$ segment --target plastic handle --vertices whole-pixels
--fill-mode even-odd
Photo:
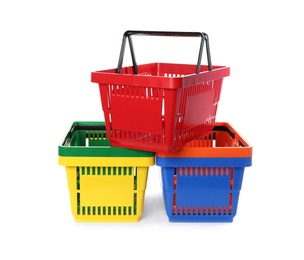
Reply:
[[[133,35],[137,35],[160,36],[166,36],[189,37],[201,37],[201,41],[199,51],[197,64],[196,71],[197,75],[200,71],[200,69],[202,54],[203,53],[204,41],[206,42],[207,56],[208,66],[208,70],[210,71],[212,70],[211,57],[210,52],[209,39],[207,34],[202,32],[182,32],[160,31],[131,31],[129,30],[124,33],[121,47],[117,70],[116,72],[119,73],[121,72],[124,54],[126,42],[127,38],[128,40],[132,59],[134,74],[138,74],[138,69],[135,57],[133,45],[131,37]]]
[[[246,146],[240,138],[238,140],[235,136],[235,132],[234,132],[226,126],[214,126],[213,131],[222,131],[228,133],[233,140],[237,143],[239,147],[246,147]]]

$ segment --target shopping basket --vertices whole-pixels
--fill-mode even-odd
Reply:
[[[187,143],[184,148],[177,152],[171,154],[159,153],[156,154],[156,165],[160,166],[161,170],[163,190],[163,196],[167,215],[170,222],[232,222],[236,214],[243,177],[245,167],[252,166],[252,147],[227,123],[216,123],[210,135],[195,139]]]
[[[111,147],[106,134],[104,122],[74,122],[63,141],[59,146],[59,165],[66,166],[66,170],[72,213],[76,222],[134,222],[139,221],[143,211],[144,199],[149,166],[154,165],[155,157],[155,153],[115,147]]]
[[[147,31],[126,31],[123,36],[120,54],[117,68],[92,72],[91,81],[99,84],[100,96],[106,124],[107,135],[112,145],[122,147],[155,152],[173,152],[179,150],[189,141],[205,133],[210,133],[214,125],[222,86],[223,78],[230,75],[230,68],[225,66],[212,66],[208,37],[206,33],[190,32],[169,32]],[[191,37],[201,37],[198,59],[197,64],[152,63],[137,65],[131,35]],[[133,66],[122,67],[124,52],[127,39],[129,43],[132,58]],[[205,41],[206,43],[208,65],[200,65]]]

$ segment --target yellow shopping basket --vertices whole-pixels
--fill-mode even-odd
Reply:
[[[59,159],[59,165],[65,166],[66,169],[72,212],[76,222],[135,222],[139,221],[143,211],[144,199],[149,167],[155,164],[155,154],[151,152],[142,151],[110,146],[110,143],[106,135],[105,122],[74,122],[63,141],[58,147]]]

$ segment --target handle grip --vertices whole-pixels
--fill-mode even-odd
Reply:
[[[198,57],[196,71],[197,75],[200,71],[200,69],[202,54],[203,52],[204,42],[206,42],[207,57],[208,65],[208,70],[211,71],[212,69],[210,49],[209,43],[209,39],[207,34],[202,32],[183,32],[161,31],[141,31],[127,30],[123,35],[123,37],[121,47],[118,64],[116,72],[119,74],[121,72],[123,61],[126,42],[127,38],[128,39],[131,55],[133,66],[134,74],[138,74],[138,69],[136,61],[135,56],[132,40],[131,36],[133,35],[137,35],[160,36],[166,36],[187,37],[201,37],[201,39]]]

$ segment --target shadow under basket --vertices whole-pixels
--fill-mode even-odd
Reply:
[[[238,203],[245,167],[252,166],[252,147],[227,123],[216,123],[210,135],[199,138],[187,143],[183,149],[175,153],[169,154],[156,153],[156,165],[160,166],[161,170],[163,190],[163,196],[167,215],[170,222],[232,222],[237,212]]]
[[[154,153],[121,148],[117,147],[111,147],[106,135],[105,126],[104,122],[74,122],[61,145],[59,145],[59,164],[65,166],[66,170],[72,213],[76,222],[135,222],[139,221],[143,211],[145,191],[149,166],[154,165],[155,157]]]

